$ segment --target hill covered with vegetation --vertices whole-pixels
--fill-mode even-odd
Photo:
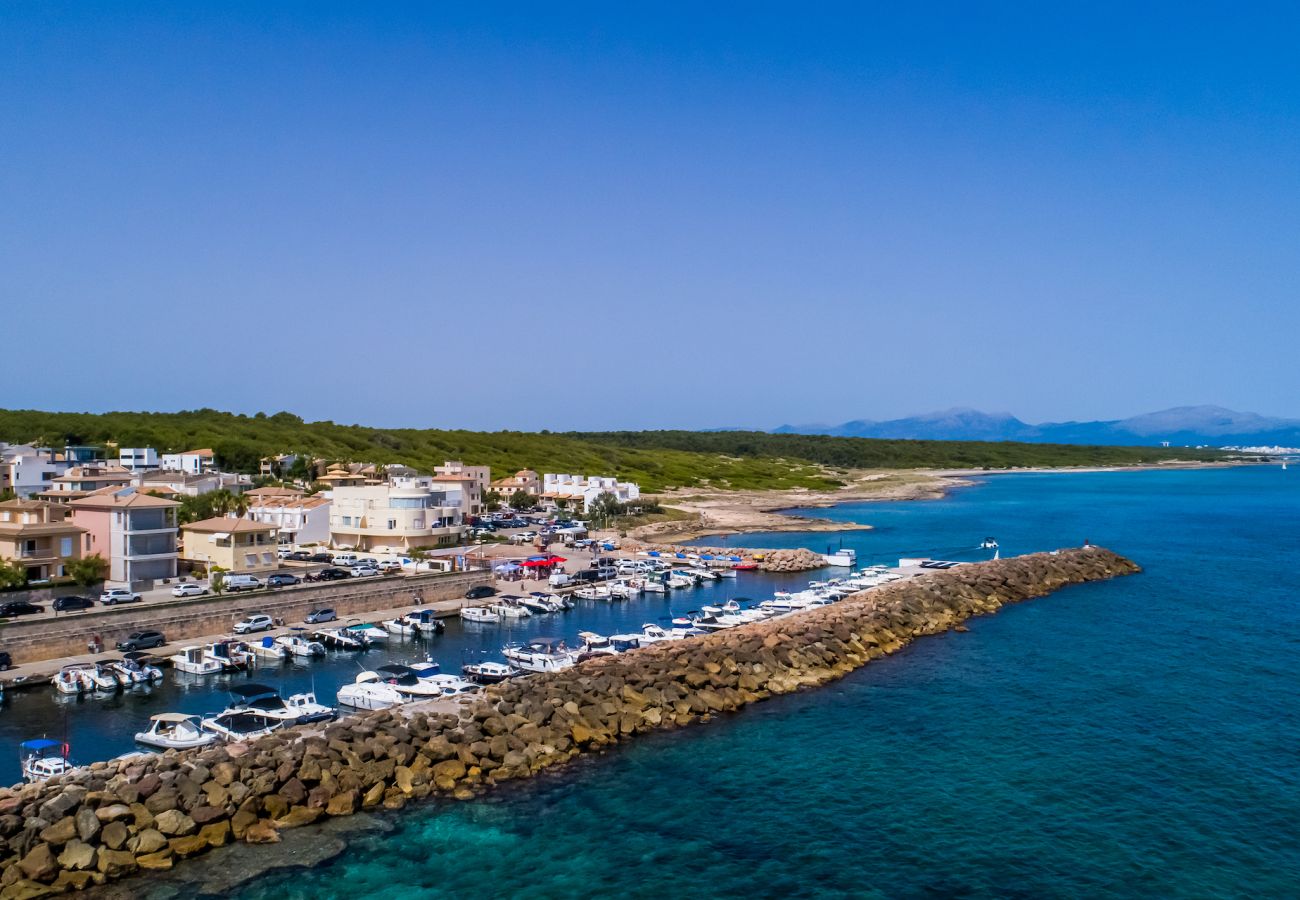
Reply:
[[[220,466],[234,471],[257,472],[261,457],[291,452],[329,461],[403,463],[426,471],[450,458],[493,467],[494,473],[509,474],[519,469],[588,474],[611,474],[640,483],[646,491],[709,485],[734,489],[826,488],[838,485],[837,469],[864,468],[1072,466],[1140,464],[1172,458],[1202,460],[1221,458],[1215,451],[1036,444],[883,440],[753,432],[658,431],[570,433],[377,428],[324,421],[306,422],[292,413],[245,415],[204,409],[171,413],[115,412],[99,414],[0,409],[0,440],[58,446],[77,444],[155,447],[160,453],[211,447]]]

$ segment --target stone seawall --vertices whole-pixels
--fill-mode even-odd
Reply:
[[[762,699],[831,681],[920,637],[959,627],[964,620],[1069,585],[1136,573],[1137,565],[1100,547],[987,562],[931,574],[851,596],[838,603],[782,618],[682,641],[662,643],[618,656],[593,659],[565,672],[529,677],[493,687],[457,711],[441,712],[413,707],[367,714],[319,728],[281,732],[251,743],[92,765],[55,781],[0,791],[0,900],[60,893],[160,868],[235,840],[275,843],[281,830],[380,806],[391,809],[434,794],[466,800],[491,784],[523,777],[642,732],[690,724]]]
[[[491,574],[483,571],[350,580],[245,594],[239,593],[160,601],[149,601],[51,617],[11,620],[0,624],[0,645],[18,664],[84,653],[88,639],[98,634],[109,648],[132,632],[143,629],[160,629],[171,642],[225,632],[253,611],[287,621],[301,621],[310,610],[325,606],[334,607],[341,619],[403,604],[417,592],[425,603],[460,598],[472,586],[492,584]]]

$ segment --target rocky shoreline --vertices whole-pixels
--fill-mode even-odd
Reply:
[[[285,730],[254,742],[94,764],[54,781],[0,790],[0,900],[41,897],[146,874],[235,841],[278,843],[281,831],[379,806],[391,810],[434,795],[468,800],[498,782],[522,778],[650,730],[685,726],[769,697],[832,681],[925,635],[961,628],[966,619],[1070,585],[1136,573],[1136,564],[1102,548],[1085,548],[967,565],[856,594],[838,603],[775,620],[588,661],[570,670],[499,684],[457,710],[439,711],[411,707],[366,714],[321,727]]]

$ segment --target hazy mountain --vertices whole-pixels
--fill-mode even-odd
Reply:
[[[908,439],[1012,441],[1114,445],[1146,445],[1167,441],[1175,445],[1273,445],[1300,446],[1300,420],[1269,417],[1212,406],[1190,406],[1173,408],[1120,420],[1029,424],[1008,413],[986,413],[964,407],[886,421],[856,420],[836,425],[784,425],[774,430],[778,433],[819,434],[860,437]]]

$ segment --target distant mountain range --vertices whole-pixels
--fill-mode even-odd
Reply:
[[[836,425],[782,425],[773,432],[898,439],[1004,441],[1104,445],[1151,445],[1166,441],[1175,446],[1274,446],[1300,446],[1300,419],[1274,418],[1212,406],[1190,406],[1173,408],[1120,420],[1029,424],[1008,413],[987,413],[967,408],[957,408],[916,416],[884,421],[856,420]]]

